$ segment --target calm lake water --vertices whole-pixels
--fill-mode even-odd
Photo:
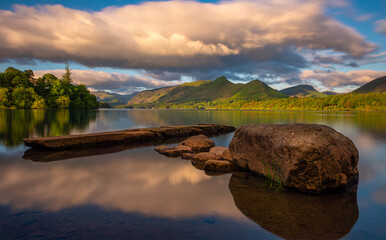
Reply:
[[[219,239],[276,239],[280,238],[327,239],[341,238],[350,239],[386,239],[386,113],[249,111],[129,110],[102,109],[73,111],[65,110],[0,110],[0,239]],[[214,123],[238,126],[246,124],[269,123],[315,123],[328,125],[352,139],[359,151],[360,158],[359,163],[360,180],[357,194],[344,193],[313,196],[287,192],[276,192],[266,187],[265,181],[248,174],[230,174],[210,176],[192,166],[190,161],[162,156],[149,147],[136,149],[112,148],[104,150],[41,153],[24,146],[22,138],[30,136],[50,136],[166,125],[185,125],[198,123]],[[232,133],[212,138],[218,146],[228,146]]]

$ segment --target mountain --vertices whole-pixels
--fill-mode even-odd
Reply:
[[[134,93],[127,95],[123,95],[114,93],[110,93],[102,91],[93,91],[90,93],[96,96],[98,101],[107,103],[112,106],[121,105],[125,105],[130,100],[138,93]]]
[[[304,98],[305,97],[315,97],[317,98],[322,97],[326,97],[327,95],[316,90],[313,86],[309,85],[298,85],[296,86],[295,86],[287,88],[280,90],[280,92],[289,96],[294,97]]]
[[[182,103],[198,101],[212,101],[221,99],[246,98],[264,99],[269,98],[286,98],[287,96],[273,89],[264,83],[258,80],[251,81],[246,84],[235,84],[231,82],[224,77],[220,77],[213,81],[197,81],[171,87],[159,88],[161,89],[148,90],[141,92],[128,102],[128,104],[137,104],[157,102],[158,103]]]
[[[337,93],[332,91],[324,91],[321,93],[328,95],[337,95]]]
[[[367,83],[361,87],[360,87],[352,92],[353,93],[361,93],[359,94],[368,93],[376,93],[374,92],[381,93],[386,92],[386,76],[384,76],[379,78],[378,78]]]

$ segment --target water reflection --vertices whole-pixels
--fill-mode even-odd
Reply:
[[[128,212],[173,218],[215,214],[238,219],[243,217],[235,207],[227,189],[227,185],[230,176],[226,175],[218,177],[209,177],[202,171],[197,170],[190,165],[190,161],[178,159],[170,159],[159,154],[150,147],[121,152],[108,155],[102,155],[48,163],[35,163],[28,161],[13,161],[6,156],[0,156],[0,204],[10,204],[12,208],[18,210],[29,209],[51,211],[57,211],[83,205],[93,205]]]
[[[66,109],[60,110],[40,110],[20,109],[10,110],[0,109],[0,143],[9,147],[16,146],[22,144],[22,139],[31,136],[51,136],[68,135],[75,129],[81,130],[85,129],[89,126],[90,122],[95,120],[97,115],[95,110],[70,110]]]
[[[289,192],[277,192],[268,188],[263,180],[247,173],[236,173],[232,175],[229,184],[229,188],[233,196],[235,204],[243,214],[261,226],[268,231],[286,239],[338,239],[343,237],[348,234],[358,219],[359,213],[357,202],[357,198],[355,193],[345,193],[322,195],[318,196]]]
[[[225,110],[219,111],[213,110],[209,111],[201,110],[141,110],[129,110],[127,113],[129,118],[138,124],[155,125],[178,125],[189,124],[204,123],[215,123],[235,126],[239,126],[247,124],[270,123],[310,123],[325,124],[337,128],[358,128],[363,130],[372,132],[376,136],[386,138],[386,114],[375,112],[314,112],[268,111],[249,111]]]

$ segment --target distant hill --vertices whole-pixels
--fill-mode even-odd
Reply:
[[[381,93],[386,92],[386,76],[383,76],[367,83],[361,87],[360,87],[352,92],[353,93],[358,93],[362,94],[367,93]]]
[[[127,104],[127,102],[133,98],[137,93],[135,93],[127,95],[123,95],[114,93],[110,93],[102,91],[93,91],[90,93],[96,96],[98,101],[107,103],[112,106],[123,105]]]
[[[144,91],[138,94],[127,103],[130,104],[136,104],[151,103],[155,102],[160,103],[182,103],[198,101],[211,101],[223,99],[241,99],[239,98],[249,99],[286,98],[287,96],[273,89],[264,83],[258,80],[251,81],[246,84],[235,84],[229,81],[224,77],[220,77],[213,81],[196,81],[176,86]]]
[[[332,91],[324,91],[321,93],[328,95],[337,95],[337,93]]]
[[[307,97],[315,97],[317,98],[322,97],[326,97],[327,95],[316,90],[313,86],[309,85],[298,85],[296,86],[295,86],[287,88],[280,90],[280,92],[289,96],[294,97],[304,98]]]

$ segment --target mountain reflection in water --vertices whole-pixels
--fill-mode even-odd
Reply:
[[[338,239],[343,237],[348,234],[358,219],[359,213],[356,193],[335,193],[319,195],[308,195],[292,192],[276,192],[272,189],[268,188],[266,182],[262,179],[248,173],[234,173],[231,178],[229,183],[229,187],[236,205],[242,213],[268,231],[286,239]]]

